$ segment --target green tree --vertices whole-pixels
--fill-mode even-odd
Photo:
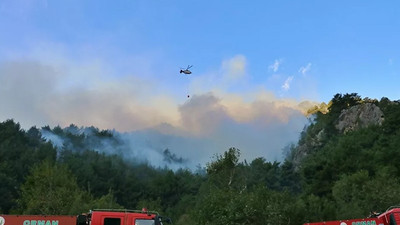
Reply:
[[[367,183],[370,178],[368,172],[369,171],[362,170],[351,175],[343,175],[339,181],[337,181],[333,187],[333,197],[337,204],[337,215],[340,217],[337,219],[343,219],[360,218],[365,217],[368,212],[370,206],[364,205],[365,203],[366,194],[363,189],[363,188]]]
[[[302,195],[300,199],[298,199],[300,208],[299,208],[294,212],[300,213],[304,216],[302,224],[303,223],[332,220],[337,220],[336,213],[336,206],[334,201],[324,196],[320,197],[313,194],[308,195]]]
[[[207,194],[203,196],[199,199],[199,203],[196,208],[194,218],[195,216],[197,224],[211,225],[224,224],[230,225],[243,224],[247,224],[244,212],[245,208],[246,199],[244,193],[238,193],[231,189],[224,189],[212,188]]]
[[[140,209],[145,208],[151,211],[156,211],[161,214],[163,214],[164,213],[162,205],[161,198],[158,198],[153,200],[151,199],[143,199],[138,202],[136,208]]]
[[[391,176],[390,168],[386,167],[382,167],[376,174],[375,176],[371,176],[368,171],[362,170],[350,175],[343,175],[340,180],[336,182],[333,188],[333,197],[337,204],[337,213],[341,217],[337,219],[361,218],[366,216],[370,211],[378,211],[382,212],[390,206],[397,205],[400,200],[400,182],[398,178],[392,175]]]
[[[207,164],[207,172],[209,179],[210,183],[220,188],[244,188],[245,183],[244,182],[244,177],[239,173],[238,169],[240,153],[240,150],[235,148],[230,148],[229,150],[223,153],[223,155],[215,155],[215,161]]]
[[[21,129],[20,125],[12,120],[7,120],[7,121],[0,123],[0,175],[2,182],[0,189],[0,210],[4,213],[9,213],[11,209],[16,207],[16,201],[19,197],[19,187],[24,181],[32,165],[44,159],[52,160],[54,161],[56,157],[56,151],[50,143],[45,143],[37,129],[33,127],[27,132]]]
[[[115,198],[113,190],[110,189],[108,193],[107,194],[100,197],[101,198],[94,199],[89,203],[86,205],[90,206],[90,209],[119,209],[124,208],[116,202],[116,198]]]
[[[33,167],[31,174],[27,177],[26,181],[21,188],[21,197],[19,201],[20,205],[19,210],[18,208],[19,213],[30,214],[70,214],[75,215],[89,210],[95,208],[123,208],[117,203],[112,190],[110,189],[108,193],[98,198],[93,198],[88,192],[84,191],[79,188],[75,177],[67,167],[66,165],[59,164],[46,160],[44,162]]]
[[[34,167],[30,176],[27,177],[26,181],[21,188],[20,209],[22,213],[31,214],[73,214],[88,210],[86,208],[80,208],[77,206],[87,207],[87,202],[91,199],[87,194],[80,190],[77,184],[76,179],[66,166],[55,164],[46,160],[42,163]]]
[[[207,164],[207,176],[208,178],[201,188],[200,195],[197,199],[197,204],[193,215],[198,224],[238,224],[242,219],[243,214],[238,206],[243,204],[245,187],[245,183],[238,176],[238,170],[240,151],[235,148],[230,148],[229,150],[223,153],[223,155],[216,155],[215,160]]]
[[[259,225],[272,224],[276,225],[297,224],[301,224],[302,220],[302,213],[303,205],[300,204],[293,195],[286,191],[275,191],[268,188],[260,185],[255,191],[248,193],[245,197],[247,203],[243,205],[244,209],[244,218],[246,218],[246,224]]]

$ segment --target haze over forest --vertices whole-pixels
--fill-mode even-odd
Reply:
[[[65,128],[45,126],[39,129],[34,126],[25,131],[16,121],[8,120],[0,123],[0,177],[3,183],[0,189],[0,213],[33,214],[78,214],[94,208],[138,208],[147,207],[168,215],[178,224],[260,224],[270,223],[285,224],[300,224],[305,222],[365,217],[371,210],[383,212],[387,207],[400,203],[400,169],[397,162],[399,158],[400,102],[383,98],[379,100],[361,97],[354,93],[335,95],[330,102],[310,109],[310,121],[294,144],[288,147],[283,161],[271,161],[261,156],[248,160],[241,154],[247,150],[232,147],[215,154],[205,165],[192,168],[187,167],[188,160],[169,149],[152,149],[132,150],[136,140],[125,141],[133,134],[100,129],[93,127],[82,128],[72,125]],[[36,196],[48,196],[45,200]],[[137,143],[142,144],[140,136]]]
[[[397,3],[332,3],[295,1],[288,5],[283,2],[233,2],[229,4],[222,2],[187,2],[176,1],[155,4],[145,1],[117,1],[110,3],[90,0],[61,2],[42,0],[5,0],[0,2],[0,31],[0,62],[0,121],[14,119],[26,130],[33,126],[67,127],[73,123],[80,128],[93,126],[101,130],[114,130],[123,134],[124,138],[134,140],[136,150],[150,149],[160,152],[166,149],[186,159],[190,167],[208,162],[213,155],[233,146],[243,149],[242,156],[249,160],[262,156],[269,160],[283,161],[282,149],[296,141],[307,122],[306,110],[315,104],[326,103],[337,93],[354,93],[378,99],[384,96],[394,100],[399,98],[396,85],[399,81],[398,38]],[[192,65],[190,75],[179,74],[180,69]]]
[[[143,0],[121,1],[76,0],[64,1],[32,0],[0,0],[0,181],[0,213],[77,214],[95,207],[130,208],[150,207],[171,216],[178,224],[292,224],[329,219],[363,217],[372,209],[379,211],[400,202],[399,136],[400,31],[400,2],[396,1],[275,1],[189,1],[175,0],[164,2]],[[192,74],[179,73],[189,66]],[[52,196],[48,199],[37,199],[45,193]]]
[[[131,145],[130,149],[135,152],[163,151],[167,148],[188,161],[190,168],[199,163],[204,164],[216,153],[233,146],[248,150],[243,152],[244,156],[249,159],[262,156],[272,160],[283,160],[282,149],[296,140],[307,122],[306,109],[317,103],[308,101],[299,102],[293,99],[281,99],[264,90],[255,90],[246,97],[234,94],[229,94],[210,91],[202,94],[194,94],[188,99],[183,95],[181,103],[174,101],[167,93],[162,93],[157,87],[148,86],[146,81],[131,80],[127,78],[116,80],[101,80],[95,77],[90,78],[90,87],[85,87],[75,83],[71,86],[74,78],[65,76],[61,66],[53,66],[31,61],[23,62],[9,62],[0,64],[0,81],[4,86],[0,90],[0,99],[4,106],[0,111],[0,115],[3,120],[12,118],[19,122],[26,130],[33,126],[67,127],[74,123],[77,127],[93,126],[100,129],[114,130],[121,133],[127,145]],[[234,70],[240,62],[235,59],[222,66],[230,70]]]

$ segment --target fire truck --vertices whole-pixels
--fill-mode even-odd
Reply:
[[[75,216],[67,215],[0,215],[0,225],[161,225],[172,222],[169,218],[161,216],[156,211],[148,211],[147,209],[137,210],[131,210],[125,209],[119,210],[111,209],[95,209],[97,210],[92,210],[88,213]]]
[[[371,214],[368,218],[362,219],[341,220],[333,221],[316,222],[310,223],[306,223],[303,225],[400,225],[400,206],[394,206],[396,207],[391,207],[383,213],[371,213]]]

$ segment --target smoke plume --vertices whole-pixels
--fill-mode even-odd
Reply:
[[[263,88],[253,88],[246,80],[249,76],[246,71],[246,57],[236,56],[223,62],[220,70],[195,75],[183,90],[179,90],[174,79],[181,79],[175,74],[169,74],[173,78],[171,82],[155,79],[153,75],[139,74],[141,75],[127,74],[117,75],[100,61],[84,61],[76,62],[58,57],[56,61],[37,59],[23,59],[0,61],[0,101],[3,105],[0,109],[0,120],[13,119],[27,129],[32,126],[68,127],[71,123],[79,126],[113,130],[121,143],[116,150],[116,145],[101,143],[101,151],[113,152],[118,150],[127,157],[140,158],[155,165],[179,166],[192,168],[199,164],[203,165],[211,160],[214,154],[219,154],[233,147],[241,149],[243,159],[250,160],[261,156],[269,160],[282,160],[282,149],[287,145],[296,141],[307,120],[304,113],[314,103],[307,101],[300,102],[292,99],[277,98],[273,93]],[[43,130],[44,136],[59,146],[64,141]],[[186,89],[191,92],[190,98],[186,98]]]

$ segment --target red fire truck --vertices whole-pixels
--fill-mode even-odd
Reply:
[[[400,225],[400,207],[391,207],[385,212],[380,214],[378,213],[371,213],[370,217],[363,219],[339,220],[335,221],[313,222],[315,223],[306,223],[303,225]]]
[[[102,210],[91,210],[89,213],[76,216],[60,215],[0,215],[0,225],[161,225],[164,223],[172,223],[169,218],[160,216],[157,212],[151,211],[147,211],[146,209],[138,210],[125,210],[127,209],[119,210]]]

